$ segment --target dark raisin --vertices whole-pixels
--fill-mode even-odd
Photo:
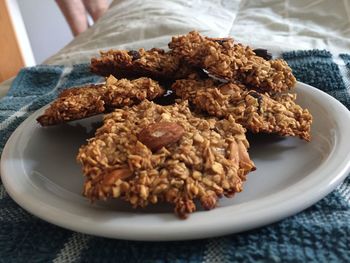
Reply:
[[[154,102],[160,105],[171,105],[175,103],[175,99],[177,98],[176,93],[171,90],[167,90],[165,94],[162,96],[155,99]]]
[[[272,54],[265,49],[263,49],[257,48],[259,49],[255,49],[253,50],[257,56],[261,57],[266,60],[267,60],[267,61],[272,59]]]
[[[222,45],[226,42],[231,40],[233,39],[228,37],[226,38],[206,38],[206,39],[220,44],[221,45]]]
[[[221,45],[222,45],[226,42],[230,40],[232,38],[222,38],[220,39],[214,39],[214,41],[220,44]]]
[[[254,91],[250,91],[248,94],[253,97],[258,99],[259,101],[263,99],[262,95],[259,93]]]
[[[128,53],[128,55],[132,56],[132,61],[136,60],[141,58],[141,56],[139,52],[135,50],[130,50]]]
[[[220,44],[220,45],[224,44],[225,40],[221,40],[217,39],[219,40],[213,40],[216,42]]]

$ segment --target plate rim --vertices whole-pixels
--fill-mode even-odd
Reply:
[[[242,224],[232,217],[229,223],[226,217],[221,217],[223,212],[225,216],[230,215],[230,206],[212,210],[208,212],[202,211],[191,214],[191,222],[180,220],[167,222],[168,227],[151,225],[152,227],[148,229],[143,226],[135,226],[131,232],[124,228],[108,229],[119,221],[116,219],[106,223],[92,227],[89,219],[64,211],[53,204],[45,202],[32,196],[25,198],[21,197],[20,187],[17,188],[11,172],[16,170],[8,161],[16,147],[17,138],[20,138],[25,126],[31,123],[37,114],[48,106],[44,106],[22,122],[12,134],[5,145],[1,158],[1,178],[6,191],[13,200],[28,212],[46,221],[67,229],[97,236],[130,240],[157,241],[184,240],[206,238],[228,234],[237,233],[272,223],[297,213],[317,202],[333,190],[345,179],[350,171],[350,155],[349,151],[342,161],[338,161],[332,168],[326,167],[327,174],[332,170],[333,175],[326,174],[321,182],[317,182],[314,174],[326,164],[322,164],[316,170],[311,172],[308,177],[304,178],[286,189],[265,197],[259,200],[254,200],[241,204],[237,204],[236,210],[243,212],[245,217]],[[328,94],[318,89],[298,81],[296,88],[311,94],[322,101],[327,101],[330,111],[334,111],[338,114],[335,119],[348,118],[349,122],[337,122],[339,126],[344,126],[350,129],[350,113],[344,105]],[[160,224],[165,221],[160,220],[174,215],[153,213],[155,214],[138,214],[137,217]],[[309,189],[292,199],[298,188],[306,182],[310,183],[314,181],[319,189]],[[344,150],[344,139],[350,144],[350,141],[345,135],[334,142],[336,151]],[[270,204],[269,212],[261,213],[256,220],[256,215],[260,210],[254,207],[258,205],[264,206]],[[109,214],[128,215],[133,215],[133,213],[119,212],[114,211]],[[325,162],[329,162],[336,153],[332,152]],[[278,199],[278,201],[271,206],[271,200]],[[286,195],[283,200],[279,199],[282,194]],[[82,219],[76,223],[72,218]],[[195,228],[189,223],[196,222]],[[65,200],[57,200],[59,204]],[[217,227],[212,227],[213,221]],[[133,223],[132,218],[129,223]]]

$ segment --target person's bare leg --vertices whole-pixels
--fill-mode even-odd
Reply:
[[[107,0],[83,0],[83,2],[85,6],[86,9],[91,16],[94,21],[97,21],[105,12],[108,8],[109,4]]]
[[[88,24],[86,10],[82,0],[56,0],[56,2],[61,10],[67,21],[69,25],[74,36],[77,36],[88,28]]]

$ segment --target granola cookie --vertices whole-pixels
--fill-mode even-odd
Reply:
[[[276,94],[272,97],[266,93],[260,93],[256,91],[249,90],[241,84],[230,83],[220,84],[211,79],[203,80],[185,79],[183,80],[177,80],[172,86],[178,96],[193,103],[197,109],[207,112],[210,115],[218,117],[226,117],[230,115],[239,123],[249,130],[255,133],[263,132],[268,133],[275,133],[284,136],[298,136],[306,141],[310,141],[311,137],[310,133],[312,120],[312,116],[307,109],[302,109],[299,105],[295,103],[296,94]]]
[[[209,38],[201,36],[198,32],[192,31],[188,35],[173,37],[169,45],[173,53],[184,60],[191,65],[203,68],[216,77],[232,81],[239,81],[249,86],[249,88],[272,93],[288,90],[296,84],[296,80],[292,73],[292,71],[286,62],[280,59],[272,60],[265,60],[259,53],[258,55],[249,47],[236,42],[231,38]]]
[[[99,75],[106,76],[113,75],[119,78],[133,78],[142,76],[160,80],[171,80],[175,79],[186,78],[188,75],[197,71],[194,67],[188,65],[172,54],[172,52],[166,52],[162,49],[154,48],[150,50],[139,49],[138,51],[133,50],[129,51],[125,50],[110,50],[105,52],[101,51],[99,58],[91,58],[91,71]]]
[[[163,88],[154,80],[147,78],[141,78],[133,80],[121,79],[119,80],[112,76],[106,79],[106,83],[99,85],[89,85],[84,87],[68,89],[62,92],[56,100],[51,104],[49,108],[45,110],[44,114],[38,117],[37,120],[42,126],[46,126],[58,124],[70,121],[84,118],[109,111],[116,108],[133,105],[145,99],[151,100],[162,95],[164,92]]]
[[[168,202],[174,205],[175,213],[181,218],[186,218],[188,214],[196,210],[195,200],[199,200],[204,209],[211,209],[215,207],[218,199],[223,196],[231,197],[234,193],[242,191],[242,184],[246,179],[246,174],[255,168],[253,163],[250,159],[247,150],[249,145],[245,135],[245,129],[231,117],[220,120],[213,118],[200,118],[193,115],[188,107],[187,102],[166,106],[161,106],[147,100],[138,105],[117,110],[105,116],[104,125],[96,131],[95,137],[89,140],[87,145],[81,146],[77,159],[82,165],[84,174],[86,178],[83,194],[91,200],[105,200],[119,197],[131,203],[132,207],[143,207],[160,202]]]

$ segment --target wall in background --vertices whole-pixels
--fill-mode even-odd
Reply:
[[[24,66],[31,66],[35,64],[33,54],[22,18],[19,8],[16,1],[6,0],[2,0],[0,3],[0,35],[5,37],[0,38],[1,55],[0,58],[0,82],[1,82],[17,74],[20,68]]]
[[[17,0],[23,18],[36,63],[39,64],[62,48],[73,39],[70,29],[58,7],[54,0]]]

